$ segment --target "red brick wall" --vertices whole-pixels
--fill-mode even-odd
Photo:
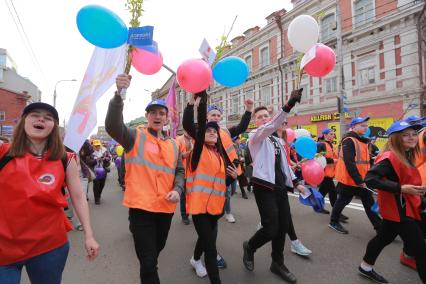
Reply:
[[[287,35],[287,31],[286,29],[283,33],[284,37],[284,56],[286,57],[290,57],[293,53],[293,49],[289,42]]]
[[[375,10],[376,19],[378,19],[382,18],[391,13],[397,9],[397,2],[399,1],[380,0],[376,0],[375,2],[376,12]]]
[[[273,64],[277,62],[277,55],[278,57],[277,50],[277,36],[274,36],[271,40],[270,38],[269,45],[270,63]]]
[[[22,112],[26,105],[26,96],[22,94],[17,94],[0,88],[0,111],[5,111],[6,115],[6,121],[0,121],[1,125],[17,125],[17,120],[21,117]]]
[[[341,16],[341,21],[342,33],[347,32],[352,30],[352,0],[341,0],[337,2],[341,3],[340,4],[340,8],[342,17]]]

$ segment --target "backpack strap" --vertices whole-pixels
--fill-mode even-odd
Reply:
[[[0,171],[5,167],[7,163],[11,161],[14,158],[10,156],[8,156],[8,152],[6,152],[4,156],[0,159]]]

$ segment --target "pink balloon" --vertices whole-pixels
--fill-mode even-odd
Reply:
[[[335,65],[336,61],[336,56],[333,50],[329,47],[320,43],[312,48],[316,48],[316,54],[315,58],[306,65],[305,64],[304,70],[310,75],[314,77],[323,77],[332,71]]]
[[[294,140],[296,136],[296,134],[294,130],[290,128],[287,128],[286,131],[287,137],[287,141],[288,143],[292,143]]]
[[[148,75],[152,75],[158,72],[161,68],[163,64],[163,58],[161,53],[156,54],[143,49],[137,48],[135,48],[132,52],[132,66],[138,71],[143,74]]]
[[[177,72],[177,80],[181,88],[189,92],[194,94],[202,91],[208,88],[212,80],[212,71],[209,65],[204,61],[200,59],[190,59],[185,61],[178,67]]]
[[[304,179],[308,184],[316,186],[322,182],[324,178],[324,170],[320,163],[315,160],[308,160],[302,164],[302,175]]]

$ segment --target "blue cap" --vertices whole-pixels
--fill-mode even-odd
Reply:
[[[360,117],[356,117],[352,119],[350,126],[351,127],[355,126],[355,125],[369,120],[371,118],[369,117],[364,117],[366,118]]]
[[[303,205],[312,206],[314,211],[317,212],[321,212],[325,205],[324,198],[320,192],[314,189],[310,188],[307,189],[311,192],[311,195],[307,198],[306,199],[299,195],[299,200]]]
[[[425,119],[417,116],[409,116],[403,121],[406,121],[408,123],[413,123],[420,122]]]
[[[405,121],[396,121],[387,129],[386,134],[388,136],[396,132],[399,132],[404,130],[408,128],[411,128],[417,131],[418,130],[419,130],[423,127],[420,125],[416,124],[412,125]]]
[[[207,111],[208,112],[215,110],[218,110],[222,115],[223,111],[220,107],[219,107],[215,105],[209,105]]]
[[[149,103],[145,110],[148,111],[153,107],[155,106],[159,106],[165,108],[168,113],[168,108],[166,103],[165,101],[161,99],[156,99],[158,100],[154,100]]]
[[[333,131],[331,128],[325,128],[322,132],[323,135],[326,135]]]

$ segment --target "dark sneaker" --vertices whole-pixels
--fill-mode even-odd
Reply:
[[[322,211],[318,211],[318,213],[326,214],[330,214],[330,212],[328,210],[324,209],[320,210]]]
[[[347,220],[350,218],[342,214],[340,214],[340,219],[343,220]]]
[[[377,283],[389,283],[386,279],[374,271],[375,270],[367,271],[365,270],[360,267],[358,269],[360,273],[360,274],[369,279]]]
[[[227,264],[225,260],[222,256],[218,254],[219,259],[217,259],[217,266],[219,269],[223,269],[227,268]]]
[[[182,223],[186,225],[189,225],[190,223],[190,221],[188,217],[184,218],[182,218]]]
[[[330,222],[328,226],[338,232],[342,234],[347,234],[349,233],[348,230],[345,229],[340,223],[336,222]]]
[[[254,269],[254,253],[250,248],[248,244],[248,240],[243,243],[243,263],[246,269],[250,271],[253,271]]]
[[[248,198],[247,194],[242,194],[242,198],[244,199],[248,199]]]
[[[285,281],[291,283],[296,283],[297,281],[297,280],[294,274],[289,271],[287,267],[283,264],[279,264],[273,261],[270,267],[270,271],[275,274],[282,278]]]
[[[342,214],[339,218],[339,222],[342,223],[346,223],[344,224],[348,223],[347,220],[348,220],[347,218],[345,219]]]

